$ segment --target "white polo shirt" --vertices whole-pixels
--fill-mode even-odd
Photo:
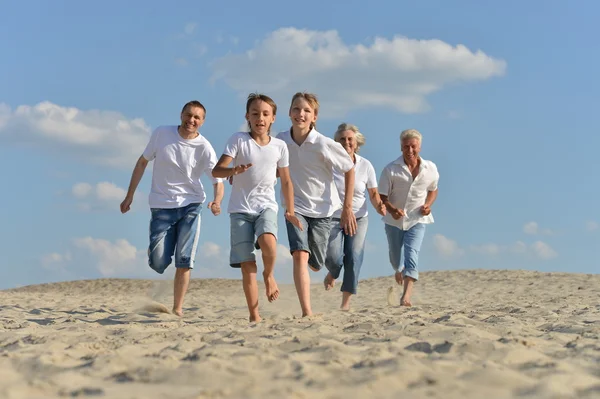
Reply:
[[[352,207],[356,218],[363,217],[368,215],[368,208],[367,200],[368,196],[367,189],[377,188],[377,180],[374,168],[368,160],[355,153],[356,162],[355,165],[355,177],[353,198]],[[345,182],[344,175],[334,171],[334,177],[336,186],[341,199],[343,200],[345,196]],[[336,218],[341,218],[341,208],[332,215]]]
[[[438,188],[439,174],[436,165],[432,162],[421,158],[418,176],[414,180],[410,171],[404,160],[402,155],[394,161],[390,163],[383,169],[379,182],[379,194],[387,196],[390,203],[396,207],[403,210],[406,215],[398,220],[395,220],[389,212],[381,219],[387,224],[395,226],[403,230],[408,230],[418,223],[430,224],[434,222],[433,213],[426,216],[421,214],[420,208],[424,205],[428,191],[434,191]]]
[[[341,144],[313,129],[309,133],[302,145],[298,145],[292,138],[290,130],[279,133],[276,137],[286,142],[289,153],[289,170],[294,189],[294,199],[295,211],[304,216],[316,218],[331,217],[336,210],[341,208],[342,204],[334,182],[333,171],[335,170],[343,175],[354,167],[354,163]]]
[[[179,134],[176,126],[159,126],[154,130],[148,143],[143,153],[144,158],[149,161],[154,160],[151,189],[149,196],[149,208],[164,208],[169,209],[187,206],[191,203],[202,203],[207,199],[201,179],[203,173],[211,179],[214,184],[223,180],[212,177],[212,169],[216,166],[217,160],[216,154],[212,146],[206,138],[201,135],[193,139],[183,139]]]
[[[277,182],[276,172],[278,168],[288,167],[289,161],[287,144],[278,138],[271,137],[269,143],[263,146],[259,145],[247,132],[238,132],[231,136],[226,145],[223,154],[232,157],[234,161],[234,166],[252,164],[250,168],[243,173],[233,176],[233,183],[228,208],[228,213],[239,213],[258,214],[268,208],[278,211],[278,206],[275,193],[275,186]]]

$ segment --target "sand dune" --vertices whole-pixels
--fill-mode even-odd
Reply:
[[[314,317],[301,319],[294,286],[281,286],[282,297],[274,304],[261,300],[263,323],[249,324],[240,280],[192,280],[183,320],[162,311],[171,307],[171,282],[111,279],[47,284],[0,291],[0,398],[106,397],[119,398],[397,398],[405,396],[412,398],[600,398],[600,276],[522,271],[475,271],[423,272],[412,308],[398,308],[398,291],[388,305],[387,290],[393,283],[393,277],[362,280],[351,312],[339,312],[339,283],[333,291],[325,292],[319,282],[312,287]]]

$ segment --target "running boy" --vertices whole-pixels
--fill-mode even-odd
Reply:
[[[294,195],[288,169],[289,156],[286,144],[281,140],[270,136],[270,129],[275,120],[277,107],[274,101],[265,94],[249,94],[246,106],[246,118],[251,132],[238,132],[231,136],[222,155],[213,171],[213,177],[228,178],[234,175],[228,208],[231,224],[231,235],[230,266],[242,269],[243,286],[250,315],[249,320],[254,323],[261,320],[258,309],[258,287],[256,278],[257,268],[254,249],[261,249],[264,266],[263,276],[268,300],[272,302],[278,298],[279,292],[273,273],[276,257],[277,218],[278,206],[275,194],[275,185],[279,174],[286,207],[285,220],[301,229],[300,221],[294,214]],[[227,167],[233,160],[234,168]]]
[[[354,235],[357,227],[356,219],[352,209],[352,196],[346,196],[342,205],[334,182],[333,169],[344,175],[345,185],[345,192],[354,192],[354,164],[352,159],[340,144],[318,132],[315,128],[319,110],[318,100],[315,94],[298,92],[293,96],[289,114],[292,126],[289,131],[281,132],[277,137],[285,142],[289,151],[289,171],[293,185],[295,207],[303,229],[298,228],[288,221],[286,223],[290,251],[293,257],[293,270],[294,280],[302,311],[302,316],[312,316],[310,298],[310,277],[307,266],[317,272],[324,266],[331,227],[331,219],[334,212],[342,207],[340,224],[347,234]]]

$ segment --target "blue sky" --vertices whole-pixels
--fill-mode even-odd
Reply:
[[[54,281],[104,277],[158,278],[144,263],[147,243],[149,168],[140,186],[132,212],[124,216],[117,210],[135,163],[154,126],[177,123],[182,104],[194,98],[203,102],[209,111],[202,132],[221,155],[226,139],[244,124],[244,97],[252,90],[272,95],[280,106],[275,131],[289,128],[287,110],[293,92],[307,90],[318,93],[322,103],[318,129],[330,136],[341,121],[357,124],[368,139],[360,154],[371,160],[379,176],[383,167],[399,155],[398,133],[405,128],[418,128],[424,136],[421,156],[437,163],[440,173],[440,193],[433,210],[436,223],[428,228],[420,260],[421,270],[496,268],[593,273],[600,271],[600,214],[595,206],[598,193],[600,105],[600,51],[597,17],[600,5],[592,1],[506,1],[499,3],[472,1],[369,1],[306,1],[295,4],[271,1],[249,2],[170,3],[155,1],[104,2],[38,1],[4,3],[0,19],[0,163],[3,185],[0,238],[4,267],[0,268],[0,288]],[[229,220],[226,214],[216,217],[204,211],[200,249],[194,277],[240,277],[227,266]],[[382,223],[371,209],[367,251],[361,277],[391,275]],[[291,282],[291,262],[286,252],[287,236],[280,217],[280,255],[276,273],[281,280]],[[172,278],[172,269],[160,278]]]

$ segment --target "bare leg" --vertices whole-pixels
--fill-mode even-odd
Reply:
[[[253,262],[243,262],[241,265],[243,280],[243,287],[249,311],[249,322],[258,322],[261,320],[258,309],[258,286],[256,278],[257,268],[256,263],[252,261]]]
[[[326,290],[328,291],[335,287],[335,280],[332,275],[329,271],[324,280],[325,291]]]
[[[187,291],[189,284],[191,272],[191,268],[176,268],[175,278],[174,283],[174,300],[173,313],[176,315],[181,317],[183,314],[182,306],[183,306],[184,297]]]
[[[405,276],[404,279],[404,291],[400,301],[400,305],[409,307],[412,306],[411,299],[411,297],[415,280],[413,278]]]
[[[260,236],[258,240],[261,249],[263,262],[264,264],[263,278],[265,285],[267,299],[271,302],[275,301],[279,295],[279,290],[273,274],[276,257],[276,247],[277,243],[275,238],[271,233],[267,233]]]
[[[350,308],[350,301],[352,294],[348,292],[343,291],[342,294],[342,301],[341,310],[346,311],[348,311]]]
[[[311,316],[312,312],[310,300],[310,277],[307,266],[309,254],[305,251],[298,250],[293,252],[293,269],[295,286],[302,310],[302,317]]]

